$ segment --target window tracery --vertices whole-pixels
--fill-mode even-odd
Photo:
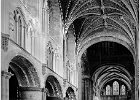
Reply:
[[[111,91],[110,85],[107,85],[106,88],[106,95],[110,95]]]
[[[122,85],[121,88],[121,95],[125,95],[126,93],[126,89],[124,85]]]
[[[113,84],[113,95],[119,95],[119,83],[116,81],[114,81]]]
[[[101,91],[101,95],[126,95],[127,93],[126,86],[124,84],[117,82],[119,81],[114,81],[112,84],[111,86],[111,84],[107,84],[103,90]]]

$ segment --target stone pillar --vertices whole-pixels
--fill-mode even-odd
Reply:
[[[64,37],[63,44],[63,69],[64,69],[63,73],[63,77],[66,81],[67,78],[66,75],[67,77],[66,73],[67,75],[66,70],[66,61],[67,63],[66,58],[66,37]]]
[[[83,86],[82,91],[82,97],[83,95],[82,100],[92,100],[93,98],[93,89],[92,91],[93,87],[93,83],[89,76],[85,75],[84,74],[82,81],[83,81],[83,85],[81,86]]]
[[[41,88],[37,87],[21,87],[19,88],[20,94],[19,95],[20,99],[18,100],[43,100],[44,96],[44,93],[43,93]],[[45,99],[44,98],[44,100],[45,100]]]
[[[138,60],[136,59],[135,63],[134,61],[135,73],[135,84],[134,82],[135,88],[134,86],[135,92],[135,100],[138,100],[138,97],[139,93],[138,95],[139,82],[139,72],[138,74],[139,69],[138,64]]]
[[[82,89],[83,87],[82,84],[83,86],[82,81],[82,71],[80,63],[77,63],[78,67],[78,100],[82,100]]]
[[[9,100],[9,80],[10,78],[13,74],[10,73],[5,71],[1,71],[1,100]]]

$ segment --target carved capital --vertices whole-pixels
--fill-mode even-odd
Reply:
[[[42,88],[42,92],[50,94],[49,93],[49,92],[47,88]]]
[[[1,71],[1,76],[4,77],[6,78],[4,79],[10,79],[11,77],[12,75],[13,77],[13,74],[9,72],[5,71]]]
[[[90,81],[90,76],[88,75],[83,75],[82,79],[85,80],[85,79],[89,79]]]
[[[1,48],[5,51],[9,50],[8,49],[8,44],[9,38],[9,34],[6,34],[2,33],[1,36]]]

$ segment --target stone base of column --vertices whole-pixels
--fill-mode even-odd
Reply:
[[[18,100],[43,100],[43,95],[42,88],[34,87],[20,87],[19,91],[20,91],[19,97],[20,99]]]

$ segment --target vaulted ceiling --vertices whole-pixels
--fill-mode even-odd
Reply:
[[[90,38],[97,35],[101,36],[105,33],[110,33],[114,36],[120,38],[127,43],[128,43],[133,50],[136,51],[137,42],[138,38],[139,17],[138,4],[138,0],[60,0],[61,8],[63,19],[65,26],[66,31],[68,31],[72,29],[74,29],[77,45],[79,46],[78,51],[81,44],[82,45],[80,49],[87,44],[84,41],[88,42],[88,38]],[[101,42],[88,46],[82,55],[81,60],[82,73],[85,75],[93,76],[98,85],[103,83],[108,80],[113,79],[120,79],[125,81],[123,82],[127,81],[126,84],[129,83],[131,84],[131,80],[129,76],[124,72],[123,73],[124,70],[119,67],[110,67],[110,65],[116,66],[121,65],[133,78],[135,74],[135,67],[133,63],[134,60],[132,52],[130,52],[127,48],[120,44],[114,42],[104,41],[105,42]],[[100,74],[96,73],[96,72],[99,67],[100,71]],[[105,65],[107,67],[101,67]]]
[[[75,36],[76,36],[78,41],[81,41],[85,39],[89,36],[93,34],[93,33],[100,32],[104,30],[106,30],[114,32],[118,32],[124,35],[131,41],[132,45],[134,45],[135,44],[136,34],[138,31],[138,1],[136,0],[60,0],[61,9],[64,23],[65,23],[65,28],[68,29],[71,24],[74,24],[75,32]]]

